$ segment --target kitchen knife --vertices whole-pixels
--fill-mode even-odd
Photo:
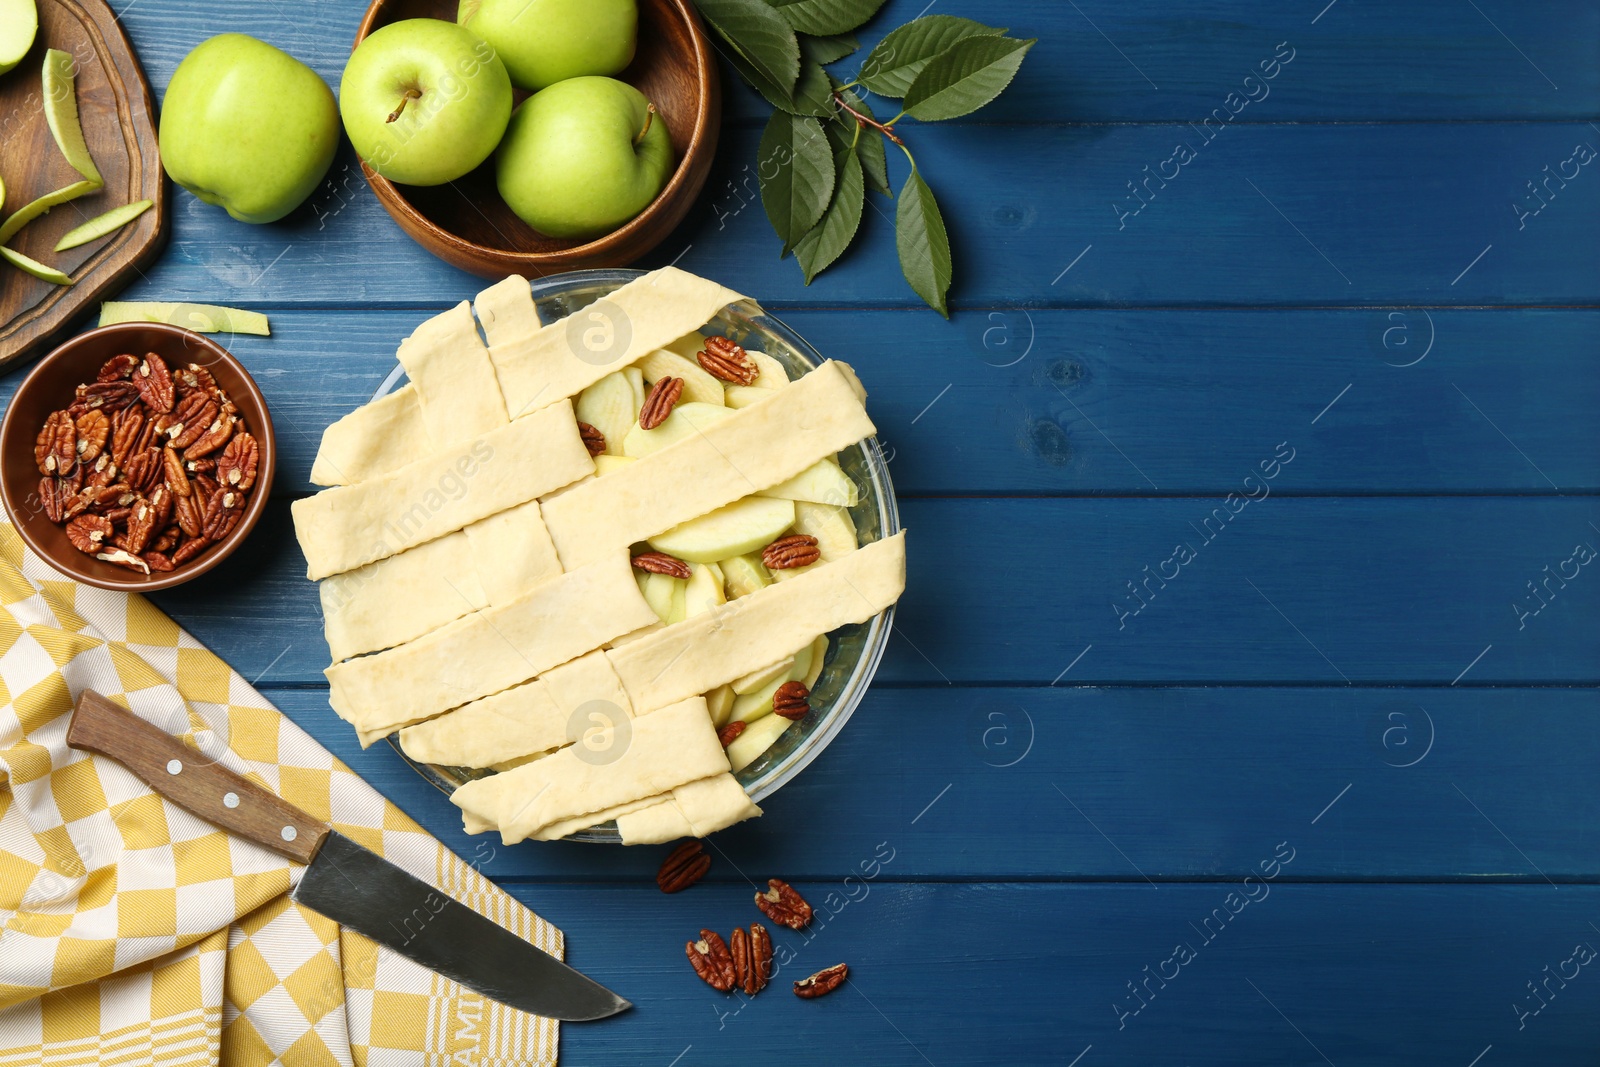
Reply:
[[[529,1013],[565,1021],[587,1021],[607,1017],[632,1007],[630,1002],[252,782],[203,757],[176,738],[87,689],[79,697],[67,731],[67,743],[117,760],[162,796],[221,828],[308,866],[291,899],[484,996]]]

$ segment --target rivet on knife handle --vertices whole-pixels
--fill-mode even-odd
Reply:
[[[119,761],[160,795],[219,827],[302,863],[311,863],[331,828],[260,786],[210,760],[172,736],[93,691],[85,689],[80,696],[68,727],[67,741],[72,746],[96,752]]]

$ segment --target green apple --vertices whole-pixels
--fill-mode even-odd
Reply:
[[[621,72],[634,58],[638,20],[635,0],[462,0],[457,20],[487,41],[504,61],[514,84],[527,90],[538,90],[567,79],[589,75],[611,75]]]
[[[290,213],[313,192],[328,171],[339,141],[338,107],[327,84],[309,67],[275,47],[248,36],[229,33],[206,40],[189,53],[174,72],[163,102],[159,132],[160,158],[170,178],[206,203],[223,206],[233,218],[250,223],[270,223]]]
[[[795,521],[795,502],[751,496],[746,497],[648,539],[652,548],[689,562],[714,562],[761,549],[783,534]]]
[[[444,184],[466,175],[489,157],[505,133],[512,106],[512,89],[507,70],[490,45],[472,31],[443,20],[418,18],[393,23],[372,33],[357,46],[345,69],[340,90],[340,110],[348,136],[361,157],[383,177],[402,184],[428,186]]]
[[[31,48],[37,32],[38,22],[35,0],[0,0],[0,76],[17,66]],[[632,46],[632,34],[630,33],[630,58]],[[630,0],[628,6],[633,7]]]
[[[536,230],[555,238],[587,238],[610,232],[642,211],[664,189],[673,170],[673,151],[668,131],[642,93],[628,84],[607,77],[587,76],[560,81],[528,98],[515,112],[496,156],[497,185],[502,196],[516,214]]]

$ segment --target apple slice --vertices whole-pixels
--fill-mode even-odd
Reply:
[[[594,457],[596,475],[601,476],[616,471],[631,464],[636,461],[632,457],[602,454]]]
[[[700,331],[694,331],[679,338],[666,345],[665,349],[698,366],[697,353],[705,349],[706,335]]]
[[[646,430],[635,422],[622,439],[622,454],[636,458],[642,458],[703,429],[710,424],[727,416],[730,412],[728,408],[706,403],[691,402],[677,404],[665,420],[654,429]]]
[[[856,530],[847,510],[843,507],[805,502],[797,502],[793,533],[816,536],[821,556],[818,562],[802,567],[772,572],[775,581],[787,580],[848,555],[859,547]]]
[[[712,723],[716,729],[726,724],[728,716],[731,712],[734,696],[731,686],[723,685],[705,695]]]
[[[724,384],[705,370],[691,357],[687,358],[667,349],[658,349],[646,355],[634,365],[642,372],[644,380],[652,384],[663,377],[676,377],[684,380],[680,403],[695,402],[722,406],[724,402]]]
[[[75,85],[75,63],[71,54],[57,49],[49,49],[46,53],[42,76],[42,91],[47,122],[55,140],[70,165],[98,188],[104,185],[104,180],[93,160],[85,141],[79,116]]]
[[[747,407],[772,395],[773,390],[752,386],[729,385],[724,391],[724,402],[728,408],[737,409]]]
[[[780,361],[764,353],[746,349],[746,355],[759,367],[760,373],[752,387],[761,389],[774,390],[790,384],[788,373]]]
[[[765,687],[775,679],[788,678],[795,663],[795,657],[791,655],[767,667],[761,668],[733,681],[731,684],[734,694],[743,695]]]
[[[270,336],[268,317],[262,313],[208,304],[157,302],[119,302],[109,301],[102,304],[98,325],[105,326],[128,322],[152,322],[172,324],[198,333],[222,333]]]
[[[764,685],[747,693],[735,695],[729,721],[754,722],[772,713],[774,695],[778,687],[790,680],[786,671],[773,678]]]
[[[607,375],[585,389],[578,396],[575,408],[576,418],[597,428],[605,436],[607,455],[623,455],[623,442],[631,426],[636,424],[639,409],[635,401],[635,393],[626,375],[619,371]]]
[[[801,679],[809,691],[814,688],[818,679],[824,668],[826,656],[829,645],[828,636],[824,634],[818,636],[811,647],[812,659],[809,668]]]
[[[729,558],[719,561],[724,574],[727,593],[730,598],[736,598],[753,593],[771,584],[772,580],[771,576],[758,554],[753,553]]]
[[[0,0],[0,75],[4,75],[16,67],[31,49],[37,33],[38,21],[35,0]]]
[[[685,581],[665,574],[648,573],[644,575],[640,588],[646,601],[662,622],[669,625],[683,618],[684,594]]]
[[[83,180],[45,194],[15,211],[0,224],[0,244],[6,243],[28,223],[45,214],[55,207],[99,189],[101,184],[88,180]]]
[[[715,563],[692,563],[691,576],[686,584],[684,596],[684,618],[704,613],[726,602],[723,586],[723,573]]]
[[[68,250],[109,234],[137,218],[153,205],[153,201],[147,199],[118,207],[93,218],[74,228],[61,238],[55,248],[57,252]]]
[[[72,284],[72,279],[60,271],[32,259],[7,247],[0,246],[0,256],[20,269],[37,278],[57,285],[66,286]]]
[[[796,722],[780,716],[770,715],[753,722],[729,745],[726,753],[733,773],[740,771],[754,762],[774,744]]]
[[[641,409],[646,395],[642,371],[636,366],[623,368],[622,373],[626,378],[634,396],[634,408],[636,412]]]
[[[859,489],[834,460],[824,459],[787,481],[762,491],[757,495],[845,507],[855,507],[859,501]]]
[[[746,497],[647,540],[653,548],[690,562],[711,562],[755,551],[772,542],[793,524],[796,506],[794,502],[760,497]]]

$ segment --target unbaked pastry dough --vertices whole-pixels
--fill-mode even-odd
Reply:
[[[324,430],[309,478],[312,483],[321,486],[350,485],[399,468],[427,453],[428,439],[417,392],[409,384],[349,412]]]
[[[358,728],[364,745],[397,729],[521,683],[645,624],[654,614],[639,592],[627,554],[619,555],[560,575],[511,604],[483,609],[398,648],[334,665],[326,670],[333,709]]]
[[[745,819],[758,817],[763,813],[731,774],[720,774],[681,786],[650,804],[615,817],[623,845],[663,843],[687,836],[703,837]]]
[[[613,371],[619,370],[703,325],[727,305],[746,298],[730,289],[669,266],[640,277],[568,317],[515,341],[492,341],[490,349],[507,410],[513,419],[543,406],[574,395]]]
[[[793,580],[767,587],[607,652],[635,708],[649,708],[709,691],[800,649],[819,635],[851,623],[864,622],[896,601],[904,588],[904,531],[892,537],[869,544],[839,560]]]
[[[575,487],[544,503],[545,521],[563,564],[572,567],[652,536],[753,493],[781,483],[820,460],[876,432],[842,364],[829,360],[794,383],[752,406],[738,410],[699,431],[606,476]]]
[[[627,722],[627,744],[613,732],[598,731],[597,736],[520,767],[461,785],[450,798],[463,811],[465,826],[499,827],[504,844],[516,843],[556,823],[653,797],[693,781],[728,771],[728,765],[703,698],[696,696]]]
[[[478,294],[474,302],[474,308],[489,346],[504,345],[531,337],[541,326],[527,278],[517,275],[511,275]]]
[[[318,579],[391,556],[537,497],[593,472],[593,463],[578,433],[570,402],[565,402],[462,443],[439,451],[388,474],[347,486],[334,487],[291,505],[297,535],[308,562],[308,577]]]
[[[433,446],[437,448],[472,439],[509,421],[486,346],[480,336],[469,304],[464,300],[455,307],[422,323],[401,345],[396,356],[406,371],[419,398],[422,418]]]

